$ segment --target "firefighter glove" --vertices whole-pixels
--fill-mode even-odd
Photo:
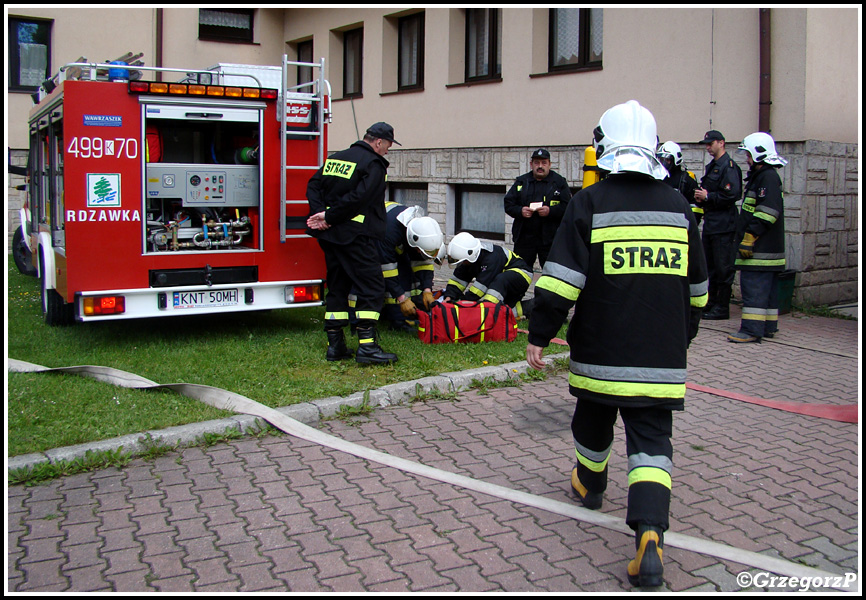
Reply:
[[[405,317],[413,317],[417,316],[417,311],[415,305],[410,296],[406,295],[404,300],[400,304],[400,309],[402,313]]]
[[[753,235],[749,233],[745,233],[744,237],[740,244],[738,249],[741,257],[747,259],[753,257],[753,248],[757,238]]]
[[[423,305],[425,309],[429,310],[434,303],[435,303],[435,299],[433,293],[428,291],[424,291],[422,295],[422,299]]]

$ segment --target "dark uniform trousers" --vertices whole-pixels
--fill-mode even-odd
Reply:
[[[778,283],[779,271],[753,271],[741,270],[740,275],[743,309],[740,330],[752,336],[761,338],[769,334],[774,335],[778,330],[779,296]]]
[[[734,232],[717,234],[703,234],[702,242],[707,263],[707,270],[709,279],[708,298],[708,307],[719,305],[726,309],[729,305],[736,271],[734,265],[737,249]]]
[[[622,417],[625,428],[628,463],[628,508],[625,522],[636,531],[639,524],[655,525],[667,531],[669,525],[669,515],[671,491],[672,447],[672,410],[664,408],[644,407],[636,408],[611,406],[587,400],[577,400],[571,426],[577,457],[577,472],[579,480],[590,493],[603,492],[607,486],[608,471],[607,466],[614,437],[614,427],[618,412]]]
[[[320,239],[319,243],[324,253],[326,262],[328,290],[325,301],[326,306],[325,329],[337,329],[349,324],[349,296],[352,291],[356,299],[354,309],[358,321],[357,325],[362,328],[376,326],[385,295],[385,286],[382,271],[378,259],[378,249],[375,239],[367,236],[357,236],[350,244],[337,244]]]

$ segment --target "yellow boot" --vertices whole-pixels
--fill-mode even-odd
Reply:
[[[585,508],[596,510],[601,508],[603,499],[603,493],[599,492],[590,492],[583,486],[578,477],[577,472],[577,468],[575,467],[572,472],[571,483],[572,487],[572,491]]]
[[[629,582],[634,586],[645,587],[657,587],[663,585],[663,533],[661,529],[656,527],[641,525],[636,534],[636,547],[637,551],[636,558],[629,563],[627,569]]]

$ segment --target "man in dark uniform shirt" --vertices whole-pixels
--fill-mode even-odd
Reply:
[[[515,254],[523,258],[531,272],[537,256],[541,268],[543,267],[555,235],[566,209],[571,193],[567,182],[564,177],[551,170],[550,155],[549,151],[539,148],[531,154],[531,171],[519,176],[504,198],[504,207],[507,214],[514,218],[512,233]]]
[[[728,320],[729,308],[735,271],[734,263],[736,247],[734,241],[738,213],[736,205],[742,194],[742,170],[725,150],[725,138],[719,131],[711,130],[706,133],[703,141],[712,160],[706,167],[700,186],[694,193],[695,203],[704,210],[704,219],[702,238],[709,276],[709,297],[708,308],[703,318],[707,320]]]

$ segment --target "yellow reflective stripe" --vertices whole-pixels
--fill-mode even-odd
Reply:
[[[708,301],[708,294],[704,294],[699,296],[690,297],[690,306],[697,307],[703,307],[707,305]]]
[[[604,273],[608,275],[633,274],[659,274],[687,276],[688,268],[688,246],[684,244],[665,242],[654,242],[640,241],[638,242],[607,242],[603,246]]]
[[[693,206],[692,208],[692,212],[695,213],[700,214],[704,214],[704,209],[696,206]]]
[[[431,264],[422,264],[424,265],[412,266],[412,268],[413,272],[428,271],[433,271],[435,267]]]
[[[600,243],[608,241],[633,240],[669,240],[688,243],[688,230],[683,227],[661,226],[616,226],[593,229],[591,237],[591,244]]]
[[[349,316],[349,312],[325,312],[325,320],[348,320]]]
[[[360,214],[350,219],[353,221],[360,223],[364,223],[365,219],[365,216]]]
[[[639,383],[616,381],[604,381],[569,373],[569,383],[572,387],[609,395],[626,397],[635,396],[643,396],[655,398],[684,398],[686,389],[685,383],[675,383],[671,384],[659,383]]]
[[[512,268],[510,269],[506,269],[506,271],[510,271],[519,273],[527,282],[527,283],[531,283],[531,281],[532,277],[525,271],[521,269],[516,268]]]
[[[753,214],[754,217],[759,218],[766,221],[771,224],[774,224],[776,221],[776,217],[767,213],[762,211],[756,210]]]
[[[598,473],[604,471],[610,459],[610,451],[607,455],[603,462],[595,462],[584,456],[576,450],[576,455],[578,462],[591,471]]]
[[[334,176],[347,179],[351,178],[356,167],[356,163],[332,159],[327,159],[323,167],[323,175],[328,176]]]
[[[386,270],[383,270],[383,277],[387,278],[392,277],[397,277],[399,273],[398,269],[390,269]]]
[[[359,338],[359,343],[362,344],[370,344],[374,343],[375,340],[372,338]]]
[[[741,316],[742,320],[762,321],[766,321],[766,315],[762,314],[749,314],[744,312]]]
[[[577,300],[581,290],[578,288],[553,277],[542,275],[536,283],[536,288],[540,288],[562,297],[573,302]]]
[[[664,486],[671,490],[672,482],[671,477],[669,473],[662,469],[654,467],[638,467],[629,471],[628,480],[628,485],[630,486],[636,483],[645,482],[656,483]]]
[[[751,259],[737,258],[734,265],[746,266],[769,267],[785,266],[785,259]]]
[[[461,292],[465,291],[466,287],[466,283],[462,281],[454,279],[449,279],[447,285],[452,285],[458,288]]]
[[[357,319],[379,320],[380,312],[370,311],[357,311],[356,313]]]

